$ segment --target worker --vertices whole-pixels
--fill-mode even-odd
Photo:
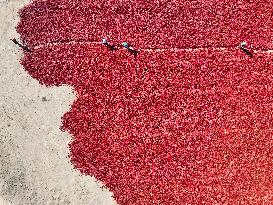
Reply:
[[[140,51],[138,51],[131,46],[130,45],[128,42],[123,42],[121,45],[136,57],[139,52]]]
[[[124,42],[121,44],[124,48],[129,49],[130,49],[130,46],[128,42]]]
[[[115,46],[113,43],[112,45],[108,42],[106,38],[103,38],[102,40],[102,44],[103,44],[109,48],[111,50],[116,50]]]
[[[247,43],[246,42],[242,42],[240,45],[240,49],[246,53],[249,57],[253,57],[253,55],[249,48],[247,48]]]
[[[20,47],[25,51],[27,52],[31,52],[31,51],[28,47],[23,45],[20,43],[14,38],[15,39],[11,39],[13,42],[14,43]]]
[[[245,42],[243,42],[240,44],[241,48],[246,48],[247,47],[247,43]]]
[[[109,43],[106,38],[103,38],[102,41],[103,44],[107,46],[109,45]]]

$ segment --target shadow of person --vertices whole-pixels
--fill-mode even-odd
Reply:
[[[252,51],[251,53],[248,49],[241,47],[239,48],[250,57],[253,58],[253,56]]]
[[[129,47],[128,51],[132,54],[135,56],[133,57],[137,57],[137,55],[141,52],[139,51],[134,49],[130,49]]]
[[[114,45],[112,45],[108,44],[107,47],[112,51],[116,51],[117,49],[118,48]]]
[[[23,45],[20,43],[14,38],[15,39],[11,39],[13,43],[17,45],[25,51],[27,52],[31,52],[31,51],[28,47]]]

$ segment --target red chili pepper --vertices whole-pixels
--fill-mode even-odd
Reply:
[[[42,84],[49,86],[69,85],[74,88],[77,98],[70,111],[64,114],[62,121],[62,130],[69,132],[73,137],[69,146],[71,151],[71,162],[81,172],[95,177],[112,191],[117,202],[123,205],[180,204],[270,204],[272,200],[271,194],[273,161],[272,148],[272,86],[273,82],[272,56],[259,51],[251,58],[244,58],[237,45],[240,39],[251,39],[256,49],[267,49],[272,46],[273,35],[269,16],[273,2],[265,1],[254,1],[241,4],[236,1],[150,1],[130,1],[121,3],[117,1],[90,1],[36,0],[20,11],[21,19],[18,30],[24,43],[32,48],[30,53],[25,53],[22,64],[28,73]],[[126,41],[130,42],[141,51],[136,59],[125,50],[120,49],[114,52],[104,48],[99,42],[102,37],[106,37],[116,44]],[[262,14],[263,18],[256,18]]]

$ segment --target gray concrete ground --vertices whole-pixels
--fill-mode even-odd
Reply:
[[[68,157],[69,152],[68,145],[71,139],[68,134],[60,131],[61,117],[69,108],[75,97],[70,87],[57,87],[47,88],[41,85],[27,74],[19,63],[22,54],[18,47],[11,42],[10,39],[18,36],[15,30],[18,19],[17,13],[18,9],[28,2],[27,0],[0,0],[0,205],[6,205],[10,204],[19,205],[66,205],[70,204],[77,205],[109,205],[116,204],[111,197],[111,193],[100,186],[95,179],[89,176],[81,176],[79,172],[73,169]]]

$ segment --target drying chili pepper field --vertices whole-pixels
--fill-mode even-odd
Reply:
[[[122,205],[151,205],[156,204],[173,205],[190,204],[194,205],[205,204],[273,204],[273,56],[271,51],[273,39],[273,2],[264,0],[206,0],[202,1],[178,0],[133,1],[104,0],[35,0],[20,11],[21,20],[17,28],[21,36],[21,40],[32,52],[25,52],[21,62],[27,72],[42,84],[48,86],[70,85],[75,90],[77,97],[70,110],[63,116],[62,129],[74,136],[70,144],[71,161],[75,168],[86,175],[94,176],[113,192],[115,200]],[[137,56],[132,55],[127,49],[117,46],[118,50],[111,50],[101,43],[101,38],[106,38],[116,46],[126,41],[139,51]],[[248,55],[239,46],[244,40],[252,53]]]

